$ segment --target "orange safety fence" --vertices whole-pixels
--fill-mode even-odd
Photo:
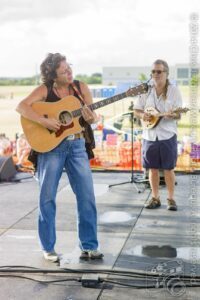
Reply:
[[[95,157],[90,160],[90,165],[93,170],[99,169],[104,170],[116,170],[127,171],[131,170],[133,162],[133,167],[135,171],[142,171],[142,142],[139,136],[133,143],[133,150],[131,141],[124,141],[121,135],[115,134],[107,134],[106,138],[107,139],[103,140],[102,135],[102,131],[95,131],[96,148],[94,150]],[[10,141],[6,138],[0,138],[0,156],[8,156],[12,155],[15,165],[22,165],[24,169],[32,168],[32,164],[27,160],[30,148],[23,134],[15,141]],[[175,171],[191,172],[200,170],[200,144],[187,142],[185,143],[178,143],[178,157]]]

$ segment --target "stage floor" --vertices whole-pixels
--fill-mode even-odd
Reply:
[[[15,267],[28,267],[65,272],[63,274],[55,273],[43,274],[0,272],[0,295],[2,300],[13,299],[21,300],[34,299],[60,299],[70,300],[80,299],[86,300],[128,299],[173,299],[181,293],[181,299],[198,299],[199,287],[186,287],[182,279],[183,275],[191,277],[200,276],[200,226],[199,222],[200,210],[199,195],[200,175],[189,175],[177,174],[177,182],[175,196],[178,206],[178,212],[169,211],[165,208],[167,195],[165,186],[161,186],[161,207],[154,210],[148,210],[144,208],[144,204],[152,194],[149,187],[142,184],[136,184],[142,193],[137,192],[134,184],[130,183],[109,188],[110,184],[129,181],[130,173],[107,173],[93,173],[95,191],[98,213],[98,234],[101,250],[105,256],[102,261],[80,261],[76,225],[76,200],[64,173],[61,179],[57,199],[57,237],[56,250],[60,255],[60,263],[49,263],[44,260],[38,243],[37,232],[37,220],[38,184],[34,178],[28,178],[16,183],[0,183],[0,271],[9,270]],[[95,270],[101,278],[129,285],[142,287],[138,289],[128,286],[124,286],[109,282],[100,285],[96,288],[88,288],[82,287],[80,282],[72,281],[44,284],[16,277],[10,277],[10,275],[24,276],[38,280],[57,280],[67,278],[79,279],[82,273],[89,270]],[[179,283],[180,288],[175,288],[175,283],[168,285],[169,281],[175,278]],[[119,270],[118,276],[110,273]],[[121,273],[129,274],[129,277],[124,277]],[[80,273],[73,273],[79,269]],[[105,271],[112,271],[106,275]],[[5,273],[9,277],[2,277]]]

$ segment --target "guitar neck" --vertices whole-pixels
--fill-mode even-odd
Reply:
[[[158,117],[163,117],[168,115],[169,113],[170,112],[165,112],[163,113],[159,113],[155,116]],[[181,111],[175,110],[170,113],[177,113],[175,112],[181,113],[185,112],[183,111],[179,110]]]
[[[156,117],[163,117],[167,115],[169,113],[164,112],[166,113],[160,113],[156,114]]]
[[[102,100],[95,103],[93,103],[87,106],[92,110],[96,110],[97,109],[105,106],[118,101],[122,99],[127,97],[127,93],[125,92],[120,94],[119,94],[109,98],[105,99]],[[72,116],[74,117],[78,117],[81,116],[81,110],[83,109],[77,109],[72,112]]]

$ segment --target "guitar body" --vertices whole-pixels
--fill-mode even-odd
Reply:
[[[153,107],[149,107],[145,109],[145,112],[150,114],[151,116],[151,120],[149,121],[143,121],[142,119],[142,125],[144,129],[151,129],[157,126],[160,121],[162,117],[158,116],[159,112]]]
[[[23,117],[21,117],[21,123],[26,137],[28,142],[34,150],[42,153],[47,152],[53,149],[57,146],[68,136],[82,131],[82,128],[79,123],[79,117],[72,117],[72,111],[82,108],[80,102],[76,97],[72,96],[68,96],[60,100],[52,103],[48,102],[37,102],[33,103],[32,107],[35,112],[44,117],[49,118],[54,118],[58,120],[62,123],[60,130],[56,132],[56,133],[48,129],[37,123]]]
[[[50,130],[37,123],[30,120],[21,116],[21,123],[26,137],[29,143],[34,150],[42,153],[47,152],[53,149],[61,143],[64,139],[70,135],[82,132],[83,130],[79,122],[82,107],[80,101],[76,97],[72,96],[67,96],[60,100],[55,102],[37,102],[33,103],[32,108],[35,112],[41,116],[48,118],[54,118],[60,121],[62,125],[61,125],[60,129],[56,132]],[[130,96],[134,96],[142,94],[148,92],[148,86],[146,82],[135,87],[131,88],[125,92],[97,102],[91,104],[87,106],[93,110],[97,109],[114,102]]]

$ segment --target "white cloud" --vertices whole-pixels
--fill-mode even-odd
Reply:
[[[76,0],[34,0],[1,0],[0,23],[8,23],[11,19],[15,21],[19,20],[34,20],[36,21],[42,19],[54,19],[61,18],[65,17],[69,15],[75,15],[80,12],[84,12],[89,7],[94,7],[93,0],[86,0],[82,1]]]
[[[166,59],[171,64],[185,62],[189,59],[189,14],[193,11],[200,12],[199,0],[180,0],[163,2],[159,0],[141,0],[137,1],[125,0],[108,1],[104,0],[33,0],[1,0],[0,23],[1,56],[0,67],[0,76],[22,76],[33,75],[43,59],[48,52],[62,52],[73,63],[75,73],[88,73],[101,71],[103,66],[113,65],[149,65],[158,57]]]

